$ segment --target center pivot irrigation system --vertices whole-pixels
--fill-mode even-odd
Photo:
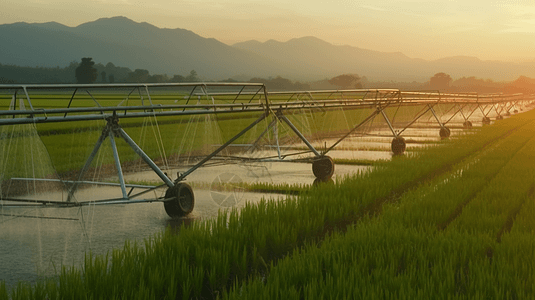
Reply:
[[[5,144],[16,138],[24,138],[24,134],[8,135],[4,132],[15,132],[15,126],[31,126],[35,128],[37,124],[69,122],[76,126],[78,122],[98,120],[105,121],[99,138],[95,141],[93,149],[75,176],[69,180],[34,176],[20,177],[6,175],[4,165],[0,177],[0,206],[44,206],[67,207],[106,204],[123,204],[161,201],[170,217],[177,217],[189,214],[194,209],[194,194],[191,186],[184,182],[189,175],[212,160],[219,159],[222,151],[232,146],[254,128],[261,128],[255,138],[244,144],[249,152],[254,151],[265,137],[272,134],[274,155],[257,156],[249,159],[262,162],[271,161],[297,161],[311,163],[313,173],[318,181],[327,181],[334,173],[334,161],[327,155],[347,138],[366,134],[359,133],[366,126],[372,127],[373,119],[379,117],[392,140],[391,149],[395,155],[403,154],[406,148],[406,142],[402,135],[409,127],[424,124],[437,127],[441,138],[450,137],[450,130],[447,126],[455,121],[462,122],[462,128],[472,128],[472,122],[490,123],[490,116],[498,119],[524,108],[533,98],[520,94],[509,95],[447,94],[436,92],[405,92],[395,89],[375,89],[333,90],[298,92],[268,92],[264,84],[244,83],[220,83],[190,84],[180,83],[175,84],[103,84],[81,85],[0,85],[0,129],[3,133],[1,141]],[[121,119],[164,118],[168,123],[189,121],[185,118],[197,115],[214,116],[245,120],[234,124],[232,136],[203,156],[172,180],[121,126]],[[122,139],[162,180],[163,184],[156,186],[125,183],[122,165],[115,139]],[[118,182],[84,180],[84,175],[90,170],[99,150],[107,139],[110,143],[117,172]],[[297,116],[304,116],[310,119],[319,119],[330,114],[331,130],[323,132],[331,138],[321,146],[310,141],[311,135],[302,131],[307,126],[299,123]],[[78,201],[74,195],[81,185],[89,184],[121,188],[122,197],[100,200]],[[42,200],[33,193],[17,192],[17,186],[27,186],[30,182],[44,186],[59,185],[67,196],[61,200]],[[282,126],[304,145],[290,153],[283,153],[284,141],[278,135]],[[146,197],[148,193],[160,188],[166,188],[165,195],[158,197]],[[345,118],[345,127],[334,127],[335,119]],[[358,114],[359,118],[348,118],[346,114]],[[226,163],[236,163],[231,159],[226,159]]]

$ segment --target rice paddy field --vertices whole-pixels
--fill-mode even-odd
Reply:
[[[389,162],[375,165],[373,171],[348,175],[331,184],[301,187],[299,193],[276,201],[268,198],[236,210],[220,211],[217,217],[193,223],[176,230],[169,228],[139,244],[131,242],[102,256],[87,253],[83,267],[61,266],[56,276],[41,279],[36,283],[21,282],[10,288],[0,281],[0,299],[371,299],[529,299],[535,297],[535,127],[535,111],[531,110],[451,138],[438,144],[413,149],[409,155],[395,157]],[[43,144],[61,134],[42,134]],[[52,154],[59,150],[50,151],[52,162],[67,154]],[[41,128],[42,132],[52,132],[61,128]]]

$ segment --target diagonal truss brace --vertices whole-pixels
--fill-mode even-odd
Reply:
[[[74,194],[82,182],[84,176],[105,140],[109,137],[112,148],[119,179],[119,184],[121,188],[123,200],[129,200],[129,195],[126,191],[127,186],[125,183],[121,165],[115,141],[115,137],[122,137],[126,142],[149,166],[165,183],[169,187],[173,187],[174,183],[169,178],[128,135],[118,124],[118,118],[114,112],[114,115],[106,118],[107,123],[94,147],[94,148],[83,167],[78,177],[78,180],[73,183],[68,193],[67,202],[73,202]]]

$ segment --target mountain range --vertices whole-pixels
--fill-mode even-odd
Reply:
[[[225,44],[215,39],[202,37],[189,30],[160,28],[147,23],[139,23],[124,17],[113,17],[100,19],[72,27],[53,22],[45,23],[17,23],[0,25],[0,38],[3,42],[0,48],[0,64],[49,67],[65,66],[84,57],[92,57],[93,61],[105,64],[109,62],[133,69],[146,69],[155,74],[187,74],[194,69],[204,80],[219,80],[230,78],[273,77],[278,76],[305,81],[318,80],[348,73],[364,76],[373,81],[414,81],[425,82],[436,73],[444,72],[456,78],[473,76],[501,81],[510,81],[522,75],[535,77],[535,63],[518,63],[494,61],[484,61],[474,57],[456,56],[431,61],[408,57],[401,53],[390,53],[349,46],[334,45],[314,37],[302,37],[283,42],[272,40],[261,42],[252,40],[231,45]]]

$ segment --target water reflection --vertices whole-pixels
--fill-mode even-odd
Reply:
[[[191,226],[196,219],[190,216],[186,217],[174,218],[169,218],[165,220],[165,228],[166,228],[172,231],[173,233],[178,234],[182,228],[188,227]]]
[[[334,182],[333,178],[326,178],[320,179],[322,178],[316,178],[312,183],[313,186],[321,186],[334,184]]]
[[[197,221],[216,216],[220,210],[240,209],[248,203],[256,203],[263,198],[284,199],[288,196],[274,193],[254,193],[245,191],[239,187],[238,183],[260,183],[310,185],[317,186],[334,184],[336,177],[325,180],[319,180],[314,177],[310,164],[302,163],[273,163],[235,164],[202,168],[189,175],[186,182],[193,187],[196,202],[193,213],[183,218],[172,219],[166,214],[162,203],[158,202],[139,204],[44,209],[26,208],[2,208],[0,216],[0,280],[4,280],[9,285],[13,285],[19,280],[34,282],[40,276],[54,276],[62,264],[81,266],[86,252],[90,251],[96,255],[103,255],[114,249],[121,249],[127,239],[136,242],[140,247],[144,246],[143,240],[168,228],[176,233]],[[330,152],[329,156],[335,158],[375,160],[391,160],[390,137],[385,144],[386,148],[381,151],[356,151],[350,147],[357,141],[348,140],[347,148]],[[80,190],[76,196],[78,200],[105,199],[116,195],[118,191],[107,188],[88,188]],[[126,182],[153,181],[161,181],[153,171],[125,174]],[[335,167],[335,176],[341,177],[369,169],[369,166],[344,165],[340,164]],[[219,190],[218,183],[236,184],[236,189]],[[181,169],[165,170],[171,174],[186,171]],[[51,193],[45,197],[57,198],[62,196]],[[377,148],[377,144],[369,144],[371,148]],[[166,193],[164,188],[157,193]],[[33,216],[28,218],[22,216]]]

